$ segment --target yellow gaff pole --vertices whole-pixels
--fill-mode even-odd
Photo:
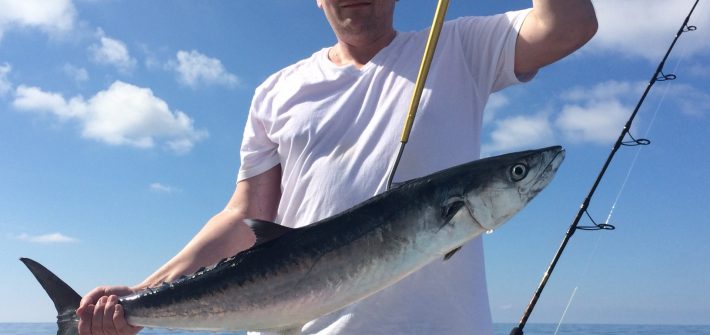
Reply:
[[[411,130],[418,107],[431,64],[442,27],[449,2],[449,0],[439,0],[436,9],[422,60],[416,81],[413,95],[410,104],[408,114],[406,119],[401,137],[398,153],[390,172],[387,183],[387,190],[391,188],[393,178],[402,155],[405,146],[408,141]]]

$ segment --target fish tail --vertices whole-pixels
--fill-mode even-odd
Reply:
[[[78,335],[78,319],[76,313],[76,309],[80,306],[81,296],[68,285],[49,270],[34,260],[27,258],[19,258],[25,264],[47,293],[54,304],[58,314],[57,319],[58,330],[56,335]]]

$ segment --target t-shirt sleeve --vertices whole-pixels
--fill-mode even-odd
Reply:
[[[259,114],[259,104],[260,95],[256,94],[245,125],[240,153],[240,166],[237,179],[239,181],[258,175],[277,165],[280,161],[277,150],[277,145],[268,137],[265,125],[260,119]]]
[[[465,56],[472,74],[480,83],[489,85],[490,91],[494,92],[511,85],[531,80],[536,73],[526,74],[520,77],[516,76],[514,71],[516,42],[521,26],[531,9],[527,9],[495,15],[480,17],[466,17],[455,20],[456,29],[461,38]]]

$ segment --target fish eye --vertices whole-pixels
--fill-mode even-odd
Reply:
[[[511,167],[510,172],[511,179],[515,182],[519,181],[523,179],[527,176],[528,172],[528,166],[522,163],[517,163]]]

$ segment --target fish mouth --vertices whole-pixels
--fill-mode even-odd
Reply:
[[[565,157],[566,150],[558,145],[557,147],[553,147],[554,151],[550,152],[549,153],[554,155],[543,169],[540,170],[535,177],[533,186],[532,188],[536,194],[549,184],[551,182],[552,178],[559,168],[561,164]]]
[[[564,159],[566,154],[565,148],[559,147],[555,153],[555,155],[544,169],[545,172],[556,172],[559,167]]]

